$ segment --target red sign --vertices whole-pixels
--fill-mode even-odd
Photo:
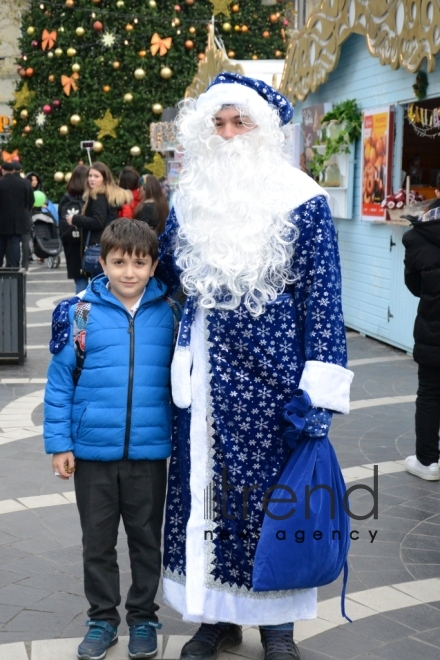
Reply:
[[[361,211],[362,219],[369,221],[385,220],[385,211],[380,204],[391,191],[392,160],[393,112],[391,107],[365,111],[363,116],[362,139],[362,165],[361,192],[362,198]]]

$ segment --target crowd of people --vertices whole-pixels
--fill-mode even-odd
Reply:
[[[96,162],[90,167],[80,164],[73,171],[66,188],[66,192],[57,204],[45,196],[42,179],[37,172],[31,171],[24,175],[19,160],[1,165],[0,190],[0,265],[16,268],[20,266],[27,270],[31,258],[32,214],[42,210],[53,218],[58,225],[67,267],[67,277],[74,280],[76,292],[82,291],[87,285],[91,275],[83,269],[83,257],[86,245],[99,245],[102,233],[107,224],[118,217],[136,218],[147,223],[158,235],[163,232],[169,211],[169,205],[161,183],[152,175],[141,176],[133,167],[126,166],[120,171],[117,185],[109,168],[103,162]],[[8,178],[7,174],[19,175]]]

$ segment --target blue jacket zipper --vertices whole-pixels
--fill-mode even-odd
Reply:
[[[133,391],[134,369],[134,343],[135,339],[134,332],[134,317],[130,317],[128,332],[130,335],[130,351],[129,372],[128,393],[127,402],[126,425],[124,446],[123,461],[128,459],[129,446],[131,427],[132,407]]]

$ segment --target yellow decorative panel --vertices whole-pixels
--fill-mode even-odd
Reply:
[[[345,40],[353,33],[365,36],[368,49],[371,55],[378,58],[382,65],[389,65],[393,70],[403,66],[408,72],[413,73],[419,69],[424,59],[426,59],[428,73],[435,69],[435,56],[440,49],[440,2],[433,0],[322,0],[318,9],[310,17],[305,27],[292,38],[288,48],[280,89],[289,99],[302,101],[328,79],[329,74],[337,67],[341,47]]]

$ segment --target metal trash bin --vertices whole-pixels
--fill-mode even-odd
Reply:
[[[0,268],[0,359],[18,360],[18,364],[23,364],[26,356],[26,271],[23,269],[11,268]]]

